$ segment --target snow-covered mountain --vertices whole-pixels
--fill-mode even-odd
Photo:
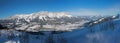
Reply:
[[[70,15],[67,14],[69,13],[59,12],[51,12],[43,11],[45,12],[40,12],[29,14],[18,14],[14,16],[12,16],[8,19],[17,19],[19,21],[21,19],[25,19],[25,21],[29,22],[37,18],[38,19],[44,20],[42,19],[49,20],[50,18],[54,19],[52,18],[56,18],[69,17],[73,17]]]
[[[90,21],[84,24],[85,25],[84,28],[81,28],[74,30],[70,32],[66,32],[58,34],[54,33],[56,32],[51,31],[47,31],[33,32],[18,31],[14,29],[4,29],[0,30],[0,42],[3,43],[81,43],[79,42],[84,43],[119,43],[120,41],[119,42],[120,38],[120,33],[119,35],[120,31],[120,17],[118,14],[117,16],[113,16],[101,18],[96,20]],[[24,26],[26,26],[25,24]],[[58,30],[57,32],[59,32]]]
[[[83,27],[83,24],[93,19],[93,17],[79,16],[73,16],[68,14],[70,13],[60,12],[36,12],[38,13],[25,14],[21,14],[17,15],[19,14],[6,18],[7,19],[2,19],[0,20],[0,24],[7,27],[11,29],[14,29],[24,31],[30,31],[34,32],[43,31],[71,31],[71,30]],[[98,17],[94,17],[94,19],[100,18]]]
[[[40,12],[28,14],[18,14],[4,19],[0,19],[0,24],[11,29],[13,29],[23,31],[35,32],[44,31],[70,31],[75,29],[84,27],[84,25],[82,24],[89,22],[94,21],[100,19],[101,21],[105,21],[103,20],[101,20],[101,19],[105,18],[102,16],[73,16],[68,13],[62,12],[49,12],[45,11],[47,12]],[[94,23],[90,23],[90,25],[93,24],[94,24]],[[95,23],[96,24],[96,21]]]

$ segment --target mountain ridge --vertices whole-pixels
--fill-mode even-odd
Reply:
[[[22,15],[18,15],[12,16],[9,18],[4,19],[0,20],[0,24],[9,28],[17,30],[26,31],[32,32],[47,31],[72,31],[72,30],[84,27],[84,25],[88,24],[86,25],[91,26],[98,23],[98,22],[102,22],[103,21],[113,19],[117,17],[115,16],[111,16],[107,18],[102,17],[100,16],[101,17],[97,16],[91,16],[93,17],[89,16],[77,16],[75,17],[70,15],[66,13],[61,12],[61,13],[56,12],[58,13],[50,12],[37,12],[39,13],[34,13],[27,15],[28,14]],[[50,18],[49,16],[50,14]]]
[[[39,30],[46,31],[67,31],[65,30],[69,31],[67,30],[72,31],[70,30],[75,29],[82,26],[84,23],[88,21],[88,19],[83,17],[72,17],[74,16],[67,14],[69,13],[59,12],[37,12],[39,13],[26,14],[22,15],[18,15],[12,16],[3,20],[1,20],[0,24],[1,22],[1,24],[10,28],[13,28],[17,30],[24,30],[38,32]]]

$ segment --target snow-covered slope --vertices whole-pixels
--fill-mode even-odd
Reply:
[[[84,43],[119,43],[120,41],[119,42],[120,38],[120,33],[119,35],[120,31],[120,17],[118,16],[110,16],[112,17],[107,17],[103,19],[102,18],[95,21],[90,22],[93,23],[95,23],[97,21],[102,20],[96,24],[91,26],[88,24],[88,26],[86,26],[83,28],[77,29],[70,32],[62,32],[61,34],[61,32],[57,34],[54,34],[56,33],[51,31],[47,32],[49,31],[45,32],[41,31],[42,32],[31,32],[21,31],[17,31],[13,29],[6,29],[0,30],[0,42],[3,43],[81,43],[79,42]],[[57,32],[59,32],[58,30]],[[110,19],[111,18],[113,19]],[[104,20],[105,19],[107,20]]]
[[[84,24],[85,28],[86,26],[89,27],[90,27],[104,22],[115,20],[120,18],[120,15],[119,14],[115,16],[104,17],[93,21],[90,21]]]

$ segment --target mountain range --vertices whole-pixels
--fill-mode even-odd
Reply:
[[[120,31],[120,16],[118,15],[114,16],[104,17],[91,16],[93,17],[87,16],[79,16],[75,17],[71,16],[73,17],[69,17],[61,18],[63,17],[58,18],[54,18],[52,22],[55,20],[59,19],[59,20],[63,19],[63,21],[70,20],[68,19],[73,20],[74,20],[73,23],[69,22],[64,23],[64,22],[59,24],[61,27],[56,26],[61,29],[57,30],[59,31],[54,30],[50,30],[45,28],[48,28],[50,26],[46,26],[47,23],[47,25],[55,26],[56,25],[59,25],[54,23],[48,24],[47,22],[48,22],[46,18],[44,21],[43,17],[42,20],[41,19],[37,19],[34,21],[29,21],[29,22],[25,20],[18,19],[18,20],[14,18],[11,19],[11,16],[10,18],[2,19],[0,21],[1,25],[0,26],[1,27],[0,32],[0,43],[120,43],[120,36],[119,38],[120,34],[119,35]],[[30,27],[38,25],[38,26],[42,25],[38,23],[41,23],[40,21],[42,21],[45,22],[46,20],[46,22],[46,24],[43,24],[47,27],[42,26],[44,27],[41,28],[41,27],[38,29],[46,29],[45,31],[41,30],[36,31],[34,30],[29,30],[29,31],[26,29],[30,29]],[[73,28],[70,26],[78,26],[77,28],[73,27],[75,29],[69,29],[66,31],[62,29],[65,29],[69,27]],[[84,22],[81,26],[79,23],[83,23],[81,21],[85,22],[85,24]],[[24,26],[28,26],[28,28],[22,27]],[[24,30],[20,30],[21,29],[23,29],[25,28],[26,30],[22,31]],[[66,25],[72,25],[67,27],[66,26]],[[60,30],[64,31],[66,32],[61,32]],[[58,29],[56,28],[50,28],[53,29]],[[68,31],[68,30],[72,30],[73,31]],[[36,29],[38,28],[34,28],[32,29]],[[36,20],[41,20],[39,21],[38,21]],[[65,26],[62,26],[63,24]],[[18,30],[17,30],[18,28],[20,29]],[[60,21],[55,21],[58,22]],[[17,27],[18,26],[19,26],[21,27]],[[18,16],[17,18],[19,18]],[[24,19],[23,17],[22,19]],[[86,22],[84,21],[88,21]]]
[[[36,12],[38,13],[26,14],[18,14],[13,16],[7,17],[9,18],[2,19],[0,20],[0,24],[4,26],[10,28],[8,29],[13,29],[21,31],[35,32],[42,31],[71,31],[71,30],[83,27],[83,24],[90,21],[94,20],[98,20],[97,19],[102,17],[101,15],[100,17],[94,16],[73,16],[68,14],[70,13],[58,12]]]

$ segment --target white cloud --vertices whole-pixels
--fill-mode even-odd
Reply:
[[[85,16],[87,15],[88,16],[93,15],[97,15],[98,13],[89,9],[78,9],[80,10],[72,11],[71,14],[72,14]]]
[[[70,13],[75,15],[79,15],[82,16],[80,15],[85,16],[88,15],[86,16],[95,15],[114,15],[119,13],[120,15],[120,5],[119,7],[120,4],[116,4],[108,8],[100,9],[90,9],[82,8],[72,11],[70,11]]]
[[[114,15],[120,13],[120,6],[118,4],[113,6],[112,7],[101,10],[100,11],[99,13],[104,15],[105,14],[110,15]]]

